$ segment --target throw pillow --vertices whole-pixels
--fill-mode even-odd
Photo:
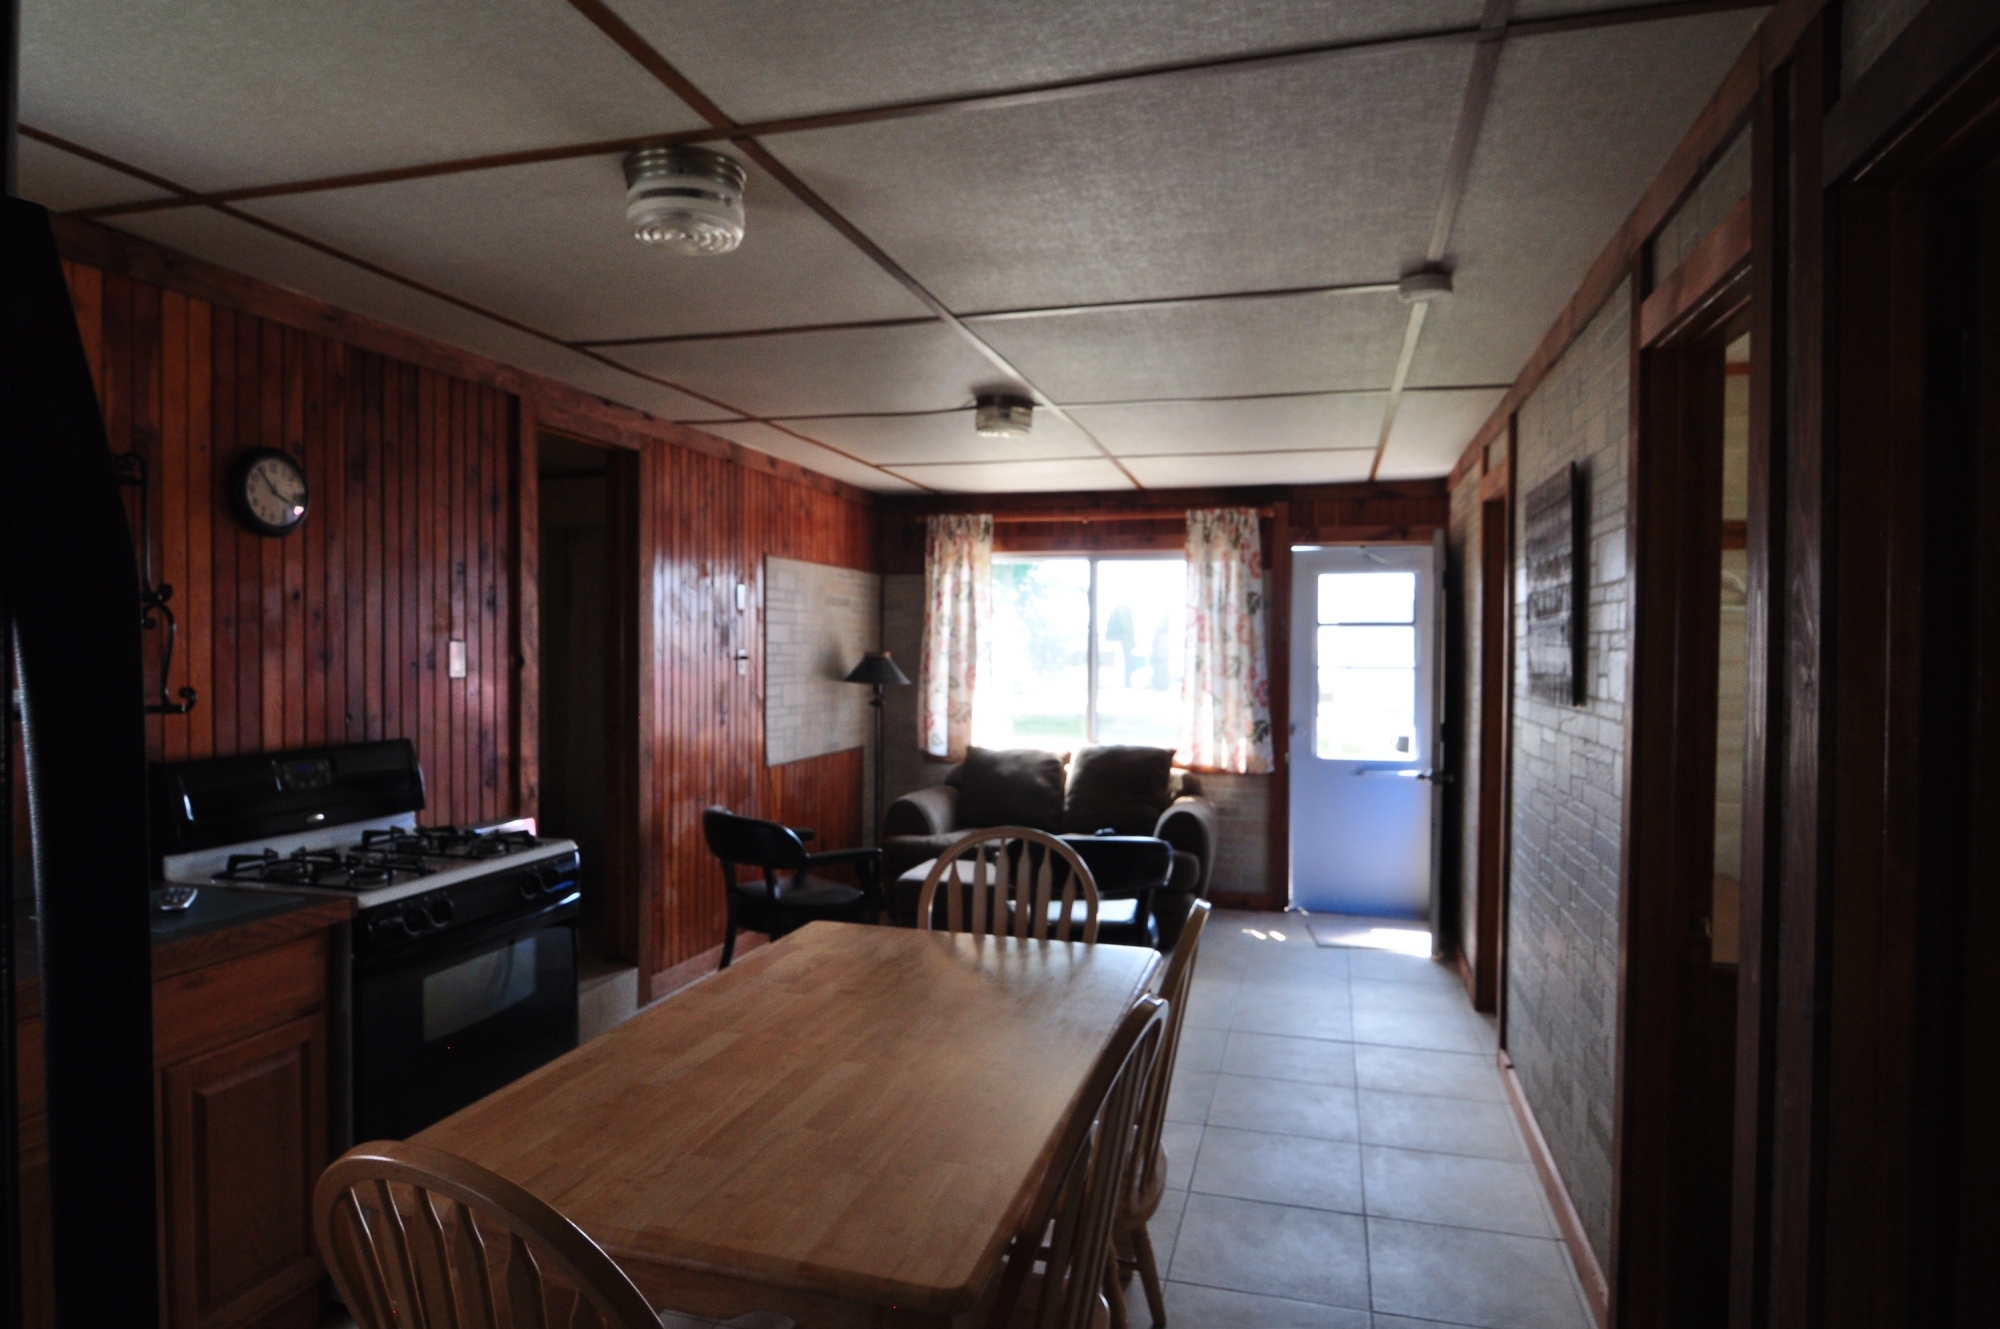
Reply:
[[[1158,818],[1172,800],[1170,781],[1174,753],[1172,749],[1138,746],[1099,746],[1082,749],[1072,761],[1062,816],[1062,831],[1066,834],[1088,834],[1110,826],[1122,835],[1152,836]]]
[[[965,829],[1016,825],[1054,832],[1062,820],[1064,804],[1064,777],[1062,757],[1039,749],[994,750],[974,747],[969,749],[959,771],[958,824]]]

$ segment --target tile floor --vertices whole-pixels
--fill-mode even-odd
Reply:
[[[1386,951],[1317,946],[1298,918],[1222,912],[1215,915],[1204,939],[1168,1111],[1169,1193],[1152,1227],[1172,1329],[1403,1329],[1442,1325],[1511,1329],[1586,1329],[1589,1319],[1547,1203],[1502,1092],[1490,1022],[1472,1012],[1456,975],[1426,959]]]

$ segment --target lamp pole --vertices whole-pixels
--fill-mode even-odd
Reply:
[[[846,682],[870,684],[871,688],[870,704],[873,709],[874,770],[873,831],[877,842],[884,809],[882,805],[885,791],[883,729],[884,688],[888,683],[906,684],[910,682],[886,651],[867,653],[845,678]]]

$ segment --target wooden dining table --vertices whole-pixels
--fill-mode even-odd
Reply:
[[[1024,1220],[1092,1066],[1124,1014],[1151,984],[1160,961],[1146,948],[989,938],[815,921],[413,1137],[493,1169],[555,1206],[606,1249],[657,1307],[724,1319],[752,1310],[778,1310],[806,1328],[964,1324],[995,1280],[1007,1243]]]

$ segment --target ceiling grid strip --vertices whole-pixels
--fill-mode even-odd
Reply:
[[[271,221],[223,203],[205,202],[202,206],[312,250],[534,338],[577,352],[614,370],[710,404],[741,419],[721,423],[757,423],[897,480],[929,490],[930,486],[908,479],[781,423],[741,409],[728,402],[679,383],[623,365],[589,347],[574,345],[549,333]],[[192,196],[183,186],[81,145],[23,124],[19,132],[40,142],[114,170],[129,174],[161,188]]]
[[[181,190],[175,198],[138,200],[77,210],[76,216],[92,219],[223,202],[238,202],[627,152],[637,147],[724,141],[928,116],[1023,107],[1209,75],[1272,70],[1348,55],[1481,42],[1486,36],[1483,26],[1462,25],[1421,32],[1301,46],[1254,54],[1175,63],[1154,68],[1114,72],[999,92],[968,94],[702,129],[608,139],[499,153],[208,192]],[[1670,20],[1768,6],[1770,0],[1669,0],[1665,3],[1618,5],[1509,23],[1508,36],[1521,38]]]
[[[1502,48],[1510,32],[1509,21],[1514,0],[1486,0],[1480,23],[1480,34],[1448,156],[1439,204],[1425,257],[1425,267],[1437,267],[1445,258],[1489,104]],[[1411,304],[1404,338],[1389,389],[1380,433],[1367,478],[1376,481],[1389,443],[1426,318],[1428,303],[1421,301]]]
[[[914,296],[991,364],[1026,388],[1039,406],[1071,424],[1136,488],[1145,488],[1131,471],[1090,430],[1070,416],[1003,355],[975,333],[933,293],[757,140],[751,137],[601,0],[569,0],[570,4],[719,131],[741,151]]]

